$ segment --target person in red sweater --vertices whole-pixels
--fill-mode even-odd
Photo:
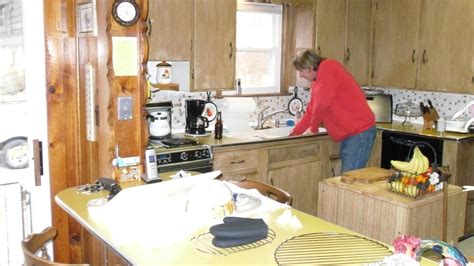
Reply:
[[[348,171],[365,167],[371,153],[376,133],[375,116],[368,105],[363,91],[349,72],[337,61],[320,57],[311,48],[297,54],[293,61],[293,65],[299,73],[299,76],[311,82],[311,98],[304,115],[289,135],[300,135],[309,132],[317,133],[320,126],[325,127],[330,138],[337,142],[341,142],[340,153],[343,173]]]

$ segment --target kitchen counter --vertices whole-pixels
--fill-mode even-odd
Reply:
[[[467,140],[474,139],[474,134],[467,133],[447,132],[449,131],[443,132],[439,132],[434,129],[423,129],[423,125],[417,124],[413,124],[409,127],[403,126],[400,124],[403,122],[395,121],[391,123],[377,123],[377,128],[380,130],[385,130],[394,131],[424,136],[436,138],[440,138],[450,140],[462,141]]]

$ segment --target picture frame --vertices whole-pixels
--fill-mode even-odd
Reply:
[[[77,9],[77,27],[79,36],[97,36],[97,19],[96,4],[96,0],[91,1],[78,4]]]

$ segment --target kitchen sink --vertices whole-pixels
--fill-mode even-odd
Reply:
[[[268,139],[272,139],[286,137],[288,136],[290,132],[294,127],[271,127],[273,128],[269,128],[258,130],[252,132],[252,137],[259,138],[264,140]],[[327,129],[320,127],[319,129],[319,133],[325,133]]]

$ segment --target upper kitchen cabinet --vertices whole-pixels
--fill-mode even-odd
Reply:
[[[194,25],[193,48],[193,54],[191,76],[194,91],[226,89],[230,89],[234,88],[235,66],[235,46],[236,24],[236,0],[194,0]]]
[[[420,37],[419,62],[420,66],[418,72],[416,87],[423,90],[447,91],[452,92],[467,93],[474,94],[474,69],[474,43],[474,0],[426,0],[422,2],[421,15],[421,26]]]
[[[155,61],[162,60],[178,60],[191,61],[193,26],[193,16],[194,0],[153,0],[149,2],[150,6],[149,13],[150,26],[149,47],[149,60]]]
[[[422,90],[473,93],[473,59],[474,7],[474,1],[470,0],[400,0],[394,1],[376,0],[374,40],[374,54],[372,76],[372,85],[384,87],[414,88]]]
[[[366,85],[368,82],[370,50],[370,40],[372,8],[372,0],[318,0],[317,4],[316,19],[316,39],[315,46],[318,54],[324,57],[337,60],[342,63],[361,85]]]
[[[379,86],[409,88],[414,88],[415,86],[417,63],[419,27],[419,23],[421,4],[421,0],[377,0],[375,4],[374,42],[372,80],[372,85]]]

